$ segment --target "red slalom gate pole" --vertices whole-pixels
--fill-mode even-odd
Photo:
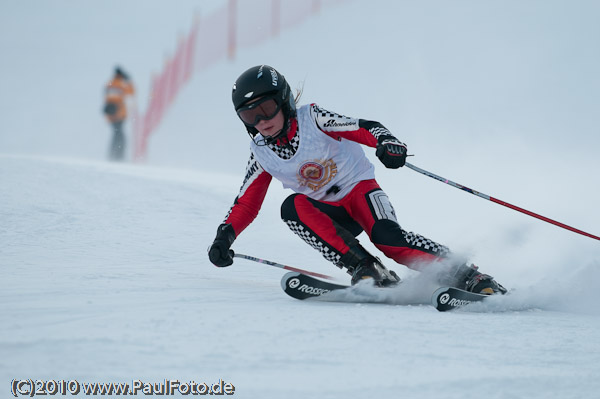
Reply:
[[[415,166],[407,162],[405,166],[417,172],[434,179],[450,185],[454,187],[475,195],[482,198],[504,206],[525,214],[574,232],[600,241],[600,237],[594,235],[575,228],[554,220],[503,201],[477,191],[449,180]]]
[[[234,253],[232,256],[245,259],[272,266],[280,268],[291,271],[298,272],[308,275],[324,279],[331,280],[335,280],[335,278],[327,275],[322,274],[301,269],[290,266],[285,265],[278,263],[255,257],[239,253]],[[233,252],[232,250],[229,251]]]

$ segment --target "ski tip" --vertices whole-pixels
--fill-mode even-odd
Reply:
[[[438,306],[440,303],[447,302],[447,298],[440,298],[447,289],[446,287],[440,287],[434,291],[431,297],[431,305],[439,310]]]
[[[296,283],[292,281],[289,281],[300,276],[300,272],[289,272],[285,274],[284,275],[280,281],[282,289],[285,291],[288,286],[288,281],[290,282],[289,284],[295,285]],[[299,285],[299,281],[298,279],[298,283]]]
[[[490,296],[488,295],[473,293],[453,287],[440,287],[432,294],[431,303],[438,311],[446,311],[462,307],[474,302],[479,302]]]

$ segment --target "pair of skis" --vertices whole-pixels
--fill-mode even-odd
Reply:
[[[385,288],[373,288],[370,292],[376,295],[358,295],[352,293],[355,287],[322,280],[300,272],[289,272],[283,276],[281,283],[282,287],[286,294],[298,300],[315,299],[326,301],[351,302],[388,303],[385,295],[381,296],[375,294],[380,290],[388,291],[386,290],[402,289],[401,285],[397,287]],[[452,287],[440,287],[432,294],[431,303],[438,311],[449,311],[469,304],[475,302],[479,302],[490,296],[470,292]],[[350,295],[341,295],[346,292]]]
[[[290,296],[299,300],[313,299],[326,301],[343,302],[392,303],[387,294],[394,292],[389,290],[402,289],[402,286],[386,288],[374,288],[366,293],[362,291],[357,293],[356,287],[331,282],[332,277],[255,257],[234,252],[230,250],[233,256],[279,268],[290,271],[282,277],[281,283],[283,290]],[[489,296],[466,291],[452,287],[440,287],[432,294],[431,303],[438,311],[446,311],[458,308],[474,302],[480,302]]]

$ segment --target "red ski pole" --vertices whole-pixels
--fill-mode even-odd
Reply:
[[[582,235],[598,240],[600,240],[600,237],[591,234],[551,219],[503,201],[482,193],[439,176],[415,166],[407,162],[405,165],[415,171],[427,176],[477,196],[504,206],[555,225]]]
[[[263,259],[243,254],[238,253],[234,253],[232,256],[245,259],[272,266],[280,268],[291,271],[298,272],[308,275],[324,279],[331,280],[335,280],[335,278],[327,275],[322,274],[301,269],[281,264]],[[232,250],[229,251],[233,252]]]

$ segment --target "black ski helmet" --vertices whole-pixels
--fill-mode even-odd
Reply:
[[[275,68],[267,65],[258,65],[247,70],[240,75],[234,84],[232,90],[232,99],[236,112],[244,105],[253,100],[265,96],[272,96],[278,104],[283,112],[284,120],[284,125],[280,134],[275,137],[269,139],[268,142],[272,142],[286,134],[290,123],[290,119],[296,116],[296,111],[295,100],[290,87],[284,76],[278,72]],[[245,124],[247,130],[253,140],[259,133],[256,128]]]

